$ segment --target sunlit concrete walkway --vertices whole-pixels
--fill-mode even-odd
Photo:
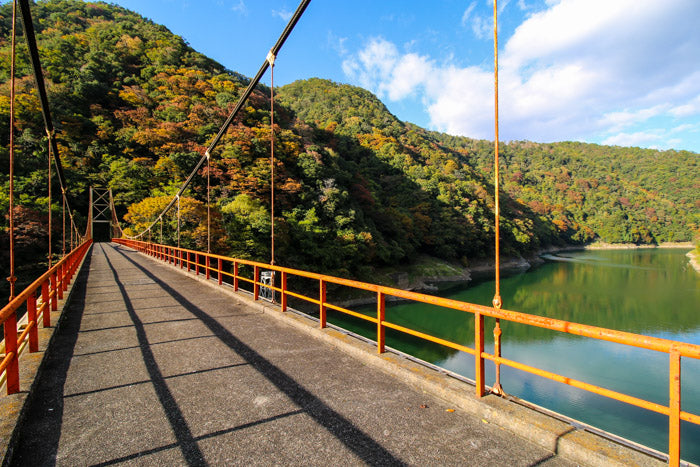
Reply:
[[[17,465],[272,465],[568,465],[568,461],[462,411],[446,411],[452,407],[312,337],[164,265],[158,264],[125,247],[96,243],[84,267],[44,365],[21,430],[13,463]]]

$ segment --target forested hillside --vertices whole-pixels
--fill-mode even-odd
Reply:
[[[493,254],[493,143],[431,132],[397,120],[374,95],[362,89],[314,78],[279,88],[275,105],[276,260],[278,264],[368,279],[376,267],[409,263],[420,253],[464,264]],[[248,80],[191,49],[183,39],[129,11],[113,5],[66,0],[36,2],[32,11],[61,153],[77,219],[84,222],[89,185],[111,186],[126,233],[136,233],[150,224],[180,186],[236,102]],[[618,148],[576,143],[543,144],[515,142],[502,146],[502,231],[505,255],[525,255],[547,246],[577,244],[593,241],[648,243],[691,240],[698,224],[700,171],[697,153]],[[212,155],[213,250],[229,255],[270,261],[270,90],[260,85]],[[16,179],[19,261],[46,250],[47,187],[46,182],[46,139],[23,37],[18,42],[16,153]],[[0,5],[0,160],[0,210],[7,214],[11,4]],[[184,247],[206,248],[206,173],[203,169],[182,203]],[[175,217],[164,223],[164,242],[174,242]],[[60,214],[60,200],[54,195],[53,216]],[[3,218],[3,246],[7,241],[7,220]],[[4,247],[1,266],[6,270],[7,258]]]

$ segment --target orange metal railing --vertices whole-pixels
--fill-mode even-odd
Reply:
[[[0,377],[6,377],[7,393],[12,394],[19,392],[20,388],[19,379],[19,356],[28,339],[29,352],[37,352],[39,348],[38,331],[40,317],[44,327],[49,327],[51,323],[50,312],[58,310],[58,301],[62,299],[65,291],[91,244],[93,240],[87,240],[65,256],[5,306],[0,312],[0,324],[4,325],[4,350],[5,354],[0,363]],[[26,303],[27,309],[27,323],[22,333],[18,335],[18,324],[17,311]],[[36,297],[39,290],[40,296]]]
[[[680,465],[680,426],[681,420],[700,425],[700,415],[681,410],[681,357],[700,359],[700,346],[692,344],[636,334],[474,304],[367,283],[252,261],[211,254],[170,246],[125,239],[113,239],[113,241],[187,270],[200,274],[201,267],[208,280],[214,272],[221,286],[224,277],[230,278],[234,290],[238,291],[240,280],[253,285],[253,298],[258,301],[261,287],[266,287],[280,293],[280,311],[286,311],[289,296],[319,305],[320,328],[326,327],[326,310],[331,309],[376,324],[377,328],[377,347],[379,354],[385,351],[385,328],[391,329],[473,355],[475,359],[475,372],[476,394],[479,398],[486,394],[484,362],[488,360],[645,409],[669,416],[669,464]],[[665,353],[669,354],[669,404],[666,406],[537,368],[484,351],[484,317],[490,317],[541,328]],[[474,348],[420,332],[385,320],[385,305],[387,296],[400,298],[466,312],[473,314],[475,322]],[[377,311],[376,318],[329,303],[326,298],[326,284],[334,284],[377,293]],[[318,281],[319,291],[318,298],[291,291],[287,288],[287,280],[290,275]],[[260,281],[260,273],[262,269],[280,272],[281,278],[279,286],[265,284]],[[253,266],[253,278],[242,277],[239,273],[239,265]]]

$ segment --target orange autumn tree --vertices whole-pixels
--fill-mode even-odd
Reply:
[[[207,251],[207,209],[206,204],[193,198],[182,196],[180,200],[180,247],[202,251]],[[146,198],[129,206],[128,210],[123,219],[131,225],[124,229],[124,235],[129,236],[137,235],[149,227],[171,200],[172,196],[157,196]],[[211,206],[211,250],[215,253],[226,253],[228,249],[228,240],[222,225],[222,215],[216,207]],[[164,244],[176,245],[178,241],[177,235],[178,213],[177,207],[175,205],[169,212],[164,215],[162,223],[162,240]],[[140,239],[161,242],[161,223],[157,222],[149,233],[144,234]]]

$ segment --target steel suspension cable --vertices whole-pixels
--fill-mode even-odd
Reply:
[[[53,158],[60,186],[71,221],[72,226],[77,230],[67,194],[68,188],[55,137],[54,131],[43,74],[39,57],[37,44],[28,0],[15,0],[15,8],[19,4],[23,23],[25,36],[36,85],[39,97],[45,126],[45,130],[48,136],[49,154],[49,158],[53,153]]]
[[[495,124],[494,168],[495,220],[495,294],[493,300],[493,307],[499,310],[502,306],[502,301],[500,293],[500,214],[499,191],[499,120],[498,73],[498,35],[497,12],[497,0],[494,0],[493,8],[494,28],[494,104],[495,116],[494,120]],[[500,319],[496,318],[494,330],[494,353],[497,357],[501,357],[501,336]],[[500,383],[500,363],[496,363],[496,379],[491,391],[498,394],[503,394],[503,390]]]
[[[129,238],[136,239],[142,236],[158,222],[158,218],[166,213],[173,208],[175,204],[182,195],[200,169],[209,158],[211,153],[218,144],[225,133],[255,88],[259,83],[262,77],[269,67],[269,60],[267,57],[271,56],[276,57],[279,51],[289,36],[309,4],[311,0],[302,0],[289,22],[275,44],[269,52],[265,60],[255,76],[249,83],[233,109],[211,142],[203,155],[193,169],[177,193],[151,225],[138,234]]]
[[[11,41],[10,102],[9,166],[9,234],[10,274],[7,279],[10,284],[10,290],[9,301],[13,300],[15,296],[15,283],[17,279],[15,274],[14,227],[14,125],[15,82],[16,18],[17,0],[14,0],[13,7]]]

